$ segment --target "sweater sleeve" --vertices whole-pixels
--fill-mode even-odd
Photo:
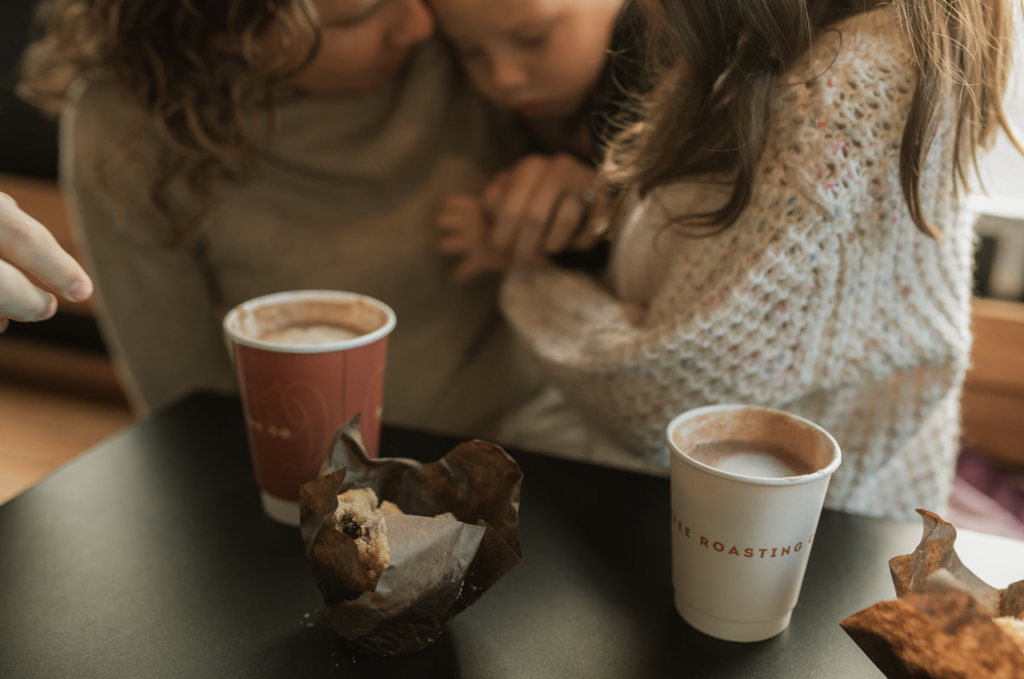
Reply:
[[[821,353],[832,309],[830,290],[836,285],[827,268],[808,269],[801,266],[804,257],[826,262],[836,243],[820,230],[815,240],[805,240],[787,250],[782,247],[759,253],[739,279],[693,295],[684,252],[673,258],[664,282],[647,307],[625,303],[593,278],[548,266],[515,272],[508,277],[502,291],[502,305],[512,325],[541,362],[550,377],[589,422],[633,452],[653,462],[666,461],[665,427],[673,416],[691,408],[712,403],[738,402],[774,406],[797,399],[811,388],[817,362],[827,360]],[[821,209],[797,195],[789,209],[821,220]]]
[[[120,379],[133,408],[139,415],[169,404],[194,390],[234,391],[235,380],[221,331],[213,280],[205,266],[199,244],[174,249],[160,243],[154,227],[161,219],[148,199],[150,178],[155,165],[152,138],[144,133],[128,102],[110,84],[101,82],[88,86],[76,104],[61,118],[61,184],[69,203],[72,224],[96,286],[96,315]]]
[[[629,218],[615,246],[618,254],[633,256],[625,265],[642,274],[657,269],[658,282],[643,303],[629,303],[593,278],[547,266],[512,272],[503,285],[501,305],[516,331],[546,369],[548,375],[586,419],[634,453],[657,463],[667,463],[666,425],[675,414],[706,404],[733,402],[779,407],[822,389],[881,376],[892,366],[873,366],[874,355],[858,363],[855,376],[845,360],[853,293],[846,293],[854,274],[844,249],[862,211],[871,209],[870,183],[857,175],[865,167],[888,178],[898,149],[898,127],[886,138],[859,144],[841,114],[850,91],[860,86],[855,73],[842,73],[839,64],[829,74],[786,89],[776,101],[775,122],[758,173],[752,200],[737,222],[716,237],[695,239],[664,233],[647,241],[647,251],[621,241],[636,232],[665,230],[671,218],[706,206],[707,190],[692,182],[662,187],[645,197]]]

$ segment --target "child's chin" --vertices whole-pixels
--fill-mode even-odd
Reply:
[[[526,118],[533,119],[539,119],[551,117],[551,106],[544,104],[526,104],[514,108],[517,114]]]

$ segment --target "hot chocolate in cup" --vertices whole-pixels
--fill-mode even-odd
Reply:
[[[264,341],[275,343],[302,345],[320,345],[346,341],[359,337],[364,333],[346,326],[323,323],[310,323],[308,324],[292,324],[263,333],[258,338]]]
[[[222,324],[239,380],[255,476],[264,510],[271,518],[293,526],[299,523],[298,487],[316,477],[338,428],[358,412],[365,447],[371,458],[377,455],[382,409],[387,340],[397,321],[394,313],[386,304],[367,296],[341,291],[307,290],[273,294],[250,300],[230,310]]]
[[[708,635],[731,641],[759,641],[780,634],[788,625],[799,594],[829,479],[841,462],[840,448],[828,432],[810,421],[782,411],[743,405],[719,405],[690,410],[674,418],[666,430],[672,452],[671,469],[673,577],[676,609],[689,624]]]
[[[816,461],[803,459],[784,447],[764,441],[750,441],[731,439],[724,440],[709,440],[686,444],[685,452],[691,459],[709,466],[738,475],[765,478],[783,478],[809,474],[817,470]]]
[[[385,305],[369,297],[348,292],[311,290],[278,293],[253,299],[236,307],[225,317],[225,330],[232,339],[257,348],[298,353],[319,353],[337,348],[350,348],[371,342],[390,333],[394,326],[394,313]]]

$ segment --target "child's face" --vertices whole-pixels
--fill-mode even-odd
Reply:
[[[321,24],[320,48],[307,66],[290,79],[290,83],[298,89],[316,94],[337,95],[359,95],[369,93],[387,84],[404,65],[412,48],[432,34],[434,27],[433,18],[421,0],[314,0]]]
[[[485,97],[502,106],[513,109],[527,118],[544,119],[568,117],[577,111],[600,74],[605,62],[615,20],[624,0],[429,0],[441,30],[458,49],[465,68],[474,85]]]

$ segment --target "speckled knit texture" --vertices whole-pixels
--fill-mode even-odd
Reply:
[[[694,240],[664,226],[671,217],[707,207],[722,199],[704,184],[678,184],[655,191],[636,205],[617,237],[607,282],[546,266],[510,273],[502,292],[504,310],[517,331],[586,420],[637,456],[659,465],[669,464],[664,428],[674,415],[700,405],[737,402],[780,408],[813,419],[834,434],[843,450],[843,463],[831,482],[826,506],[856,513],[912,519],[917,506],[941,512],[951,487],[959,430],[959,397],[970,350],[971,219],[960,210],[952,169],[952,125],[943,122],[925,163],[921,183],[925,214],[946,236],[939,243],[921,234],[912,222],[899,185],[899,147],[916,77],[891,14],[884,8],[849,20],[821,37],[806,63],[783,77],[773,104],[774,115],[752,200],[738,222],[718,236]]]

